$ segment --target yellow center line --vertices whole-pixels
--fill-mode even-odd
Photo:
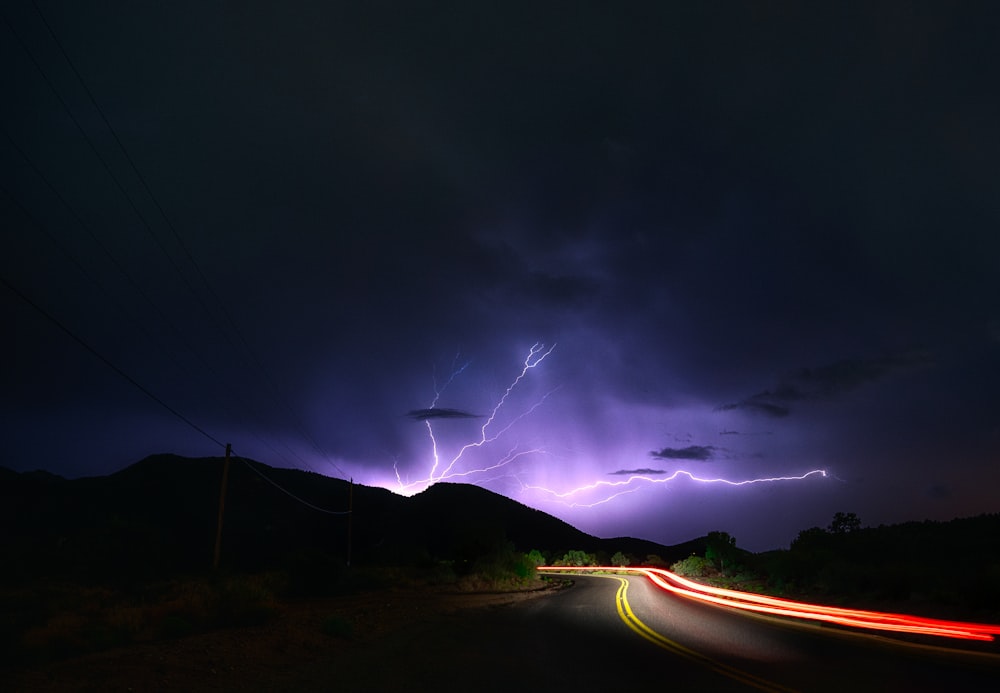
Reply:
[[[618,614],[627,626],[645,639],[670,652],[706,667],[719,674],[760,690],[772,693],[794,693],[794,689],[772,682],[713,659],[672,640],[652,629],[635,615],[627,598],[628,580],[620,577],[600,576],[619,580],[620,585],[616,594],[616,603]]]

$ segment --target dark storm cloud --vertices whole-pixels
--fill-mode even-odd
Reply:
[[[923,352],[907,352],[907,353],[869,359],[844,359],[825,366],[799,369],[788,374],[774,388],[756,393],[741,401],[721,405],[715,410],[726,411],[741,409],[764,414],[774,417],[786,417],[791,411],[790,404],[798,401],[830,399],[881,379],[897,371],[930,364],[929,355]]]
[[[651,451],[650,455],[657,459],[663,459],[696,460],[705,461],[712,458],[716,450],[715,446],[705,446],[693,445],[682,448],[666,448],[656,451]]]
[[[845,359],[826,366],[815,368],[803,368],[791,374],[788,380],[795,384],[784,383],[778,390],[779,394],[787,388],[791,397],[800,398],[818,398],[831,397],[883,378],[893,372],[930,363],[929,355],[922,352],[909,352],[907,353],[870,359]]]
[[[772,402],[764,401],[760,399],[765,394],[760,394],[739,402],[722,405],[716,407],[716,411],[727,411],[741,409],[763,414],[777,418],[788,416],[790,410],[788,407],[776,404]]]
[[[554,275],[538,272],[533,272],[528,275],[520,287],[521,292],[529,298],[546,302],[559,306],[570,307],[577,305],[584,305],[599,294],[601,287],[599,283],[591,279],[584,277],[564,275]]]
[[[667,474],[666,470],[647,468],[638,468],[636,469],[622,469],[609,473],[609,475],[620,475],[624,476],[643,475],[658,475]]]
[[[968,492],[942,474],[938,451],[949,451],[948,475],[986,468],[996,444],[1000,294],[996,289],[1000,140],[996,135],[997,14],[966,3],[820,4],[789,12],[786,4],[729,3],[724,13],[705,3],[573,3],[573,12],[538,2],[528,15],[511,5],[459,2],[432,8],[366,3],[38,2],[76,69],[68,64],[32,3],[21,0],[0,24],[0,91],[6,95],[0,142],[0,225],[6,236],[0,271],[163,400],[262,461],[270,461],[272,441],[305,447],[312,436],[353,474],[379,484],[395,458],[416,477],[426,457],[426,421],[459,438],[477,411],[488,411],[515,375],[531,343],[559,341],[559,351],[523,380],[503,409],[522,448],[580,449],[558,473],[607,477],[598,460],[621,460],[617,474],[664,474],[643,461],[746,460],[756,444],[779,473],[817,455],[850,479],[863,468],[867,484],[915,471],[914,452],[925,451],[927,475],[912,481],[921,500],[932,483],[948,489],[957,508]],[[155,451],[202,453],[204,441],[110,374],[6,291],[0,290],[0,316],[17,338],[4,340],[0,426],[9,465],[32,469],[53,459],[68,476],[114,469]],[[761,429],[782,422],[780,437],[733,418],[685,421],[688,402],[722,404],[716,410],[760,414]],[[933,348],[936,364],[903,356],[835,361],[839,355],[896,353],[917,345]],[[122,179],[116,186],[62,106],[63,100]],[[820,505],[804,502],[803,520],[771,512],[784,531],[829,519],[804,519]],[[448,382],[456,349],[477,363],[461,377]],[[675,525],[636,511],[636,533]],[[715,504],[702,504],[712,513],[704,530],[724,528]],[[245,438],[262,429],[268,440],[250,453]],[[698,446],[722,427],[727,447]],[[149,233],[136,232],[134,210],[150,217]],[[442,400],[472,407],[410,409]],[[144,178],[150,195],[125,196]],[[672,447],[648,453],[650,436]]]
[[[434,408],[430,408],[411,410],[405,415],[412,419],[421,421],[432,419],[458,419],[481,418],[481,415],[477,415],[472,413],[460,410],[448,408]]]

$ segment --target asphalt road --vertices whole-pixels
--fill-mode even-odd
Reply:
[[[575,585],[560,592],[499,608],[456,612],[403,630],[378,644],[379,666],[372,666],[371,658],[359,656],[336,663],[337,677],[355,691],[389,691],[393,690],[485,692],[538,691],[622,691],[645,685],[676,691],[747,691],[747,687],[687,658],[674,655],[640,637],[620,619],[615,602],[619,581],[591,576],[574,576]],[[328,661],[301,681],[328,681]]]
[[[590,662],[609,661],[599,653],[602,647],[615,652],[613,661],[637,683],[670,682],[681,690],[919,691],[994,691],[1000,684],[1000,658],[994,645],[968,645],[925,638],[907,641],[837,628],[748,614],[740,611],[712,606],[667,594],[642,577],[573,576],[577,585],[563,594],[523,606],[525,624],[546,622],[545,631],[555,624],[577,634],[588,634],[603,643],[599,649],[582,644],[581,657]]]
[[[455,613],[405,629],[379,645],[375,658],[356,651],[351,659],[325,660],[300,673],[294,689],[307,690],[334,677],[352,690],[517,691],[614,691],[650,689],[680,691],[829,691],[844,692],[995,691],[1000,683],[1000,656],[959,650],[949,642],[901,642],[881,635],[861,634],[830,626],[808,625],[708,605],[664,593],[642,577],[581,576],[573,576],[576,585],[559,593],[500,608]],[[632,613],[627,624],[623,617],[626,601]]]
[[[214,632],[175,641],[146,644],[25,670],[6,683],[0,671],[0,690],[70,692],[147,690],[226,693],[254,691],[504,691],[718,691],[830,691],[845,692],[1000,691],[1000,646],[996,643],[964,643],[924,637],[905,642],[886,636],[767,617],[701,603],[662,591],[643,577],[575,575],[572,588],[474,608],[416,607],[402,591],[369,596],[353,622],[359,637],[344,640],[323,635],[318,629],[333,605],[317,605],[316,619],[292,619],[248,629]],[[386,608],[398,616],[392,629],[375,630]],[[272,631],[288,640],[277,642]]]
[[[905,691],[994,691],[1000,688],[1000,648],[996,643],[956,643],[925,637],[919,642],[902,642],[889,637],[756,615],[709,605],[666,593],[642,577],[578,575],[572,588],[494,606],[448,610],[412,609],[401,594],[386,593],[382,598],[411,615],[396,628],[367,638],[368,622],[379,615],[362,611],[356,626],[360,637],[348,640],[323,638],[302,641],[294,628],[289,633],[290,642],[267,645],[287,654],[275,661],[249,662],[246,657],[266,651],[250,646],[256,630],[266,634],[277,625],[197,636],[174,643],[156,643],[69,662],[19,679],[32,685],[0,686],[2,690],[48,691],[175,690],[231,693],[253,691],[457,691],[465,692],[604,691],[831,691],[851,693]]]

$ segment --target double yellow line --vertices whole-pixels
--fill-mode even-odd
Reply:
[[[704,666],[719,674],[760,690],[775,693],[795,693],[793,689],[775,683],[715,660],[680,644],[655,631],[639,619],[632,610],[627,598],[628,580],[620,577],[615,577],[621,582],[616,595],[616,603],[618,614],[628,627],[647,640],[668,651]]]

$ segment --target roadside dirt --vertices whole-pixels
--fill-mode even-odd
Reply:
[[[453,629],[465,620],[453,616],[499,609],[528,600],[543,598],[555,590],[550,588],[524,592],[480,593],[452,593],[409,589],[380,591],[316,601],[279,604],[277,614],[264,625],[208,632],[177,639],[130,646],[20,670],[0,674],[0,689],[11,691],[62,693],[82,691],[204,691],[313,690],[370,690],[363,681],[349,680],[361,673],[399,665],[386,656],[397,641],[425,638],[430,642],[445,628],[451,641],[460,642],[463,636]],[[313,679],[319,663],[326,676],[339,671],[349,678],[336,683]]]

